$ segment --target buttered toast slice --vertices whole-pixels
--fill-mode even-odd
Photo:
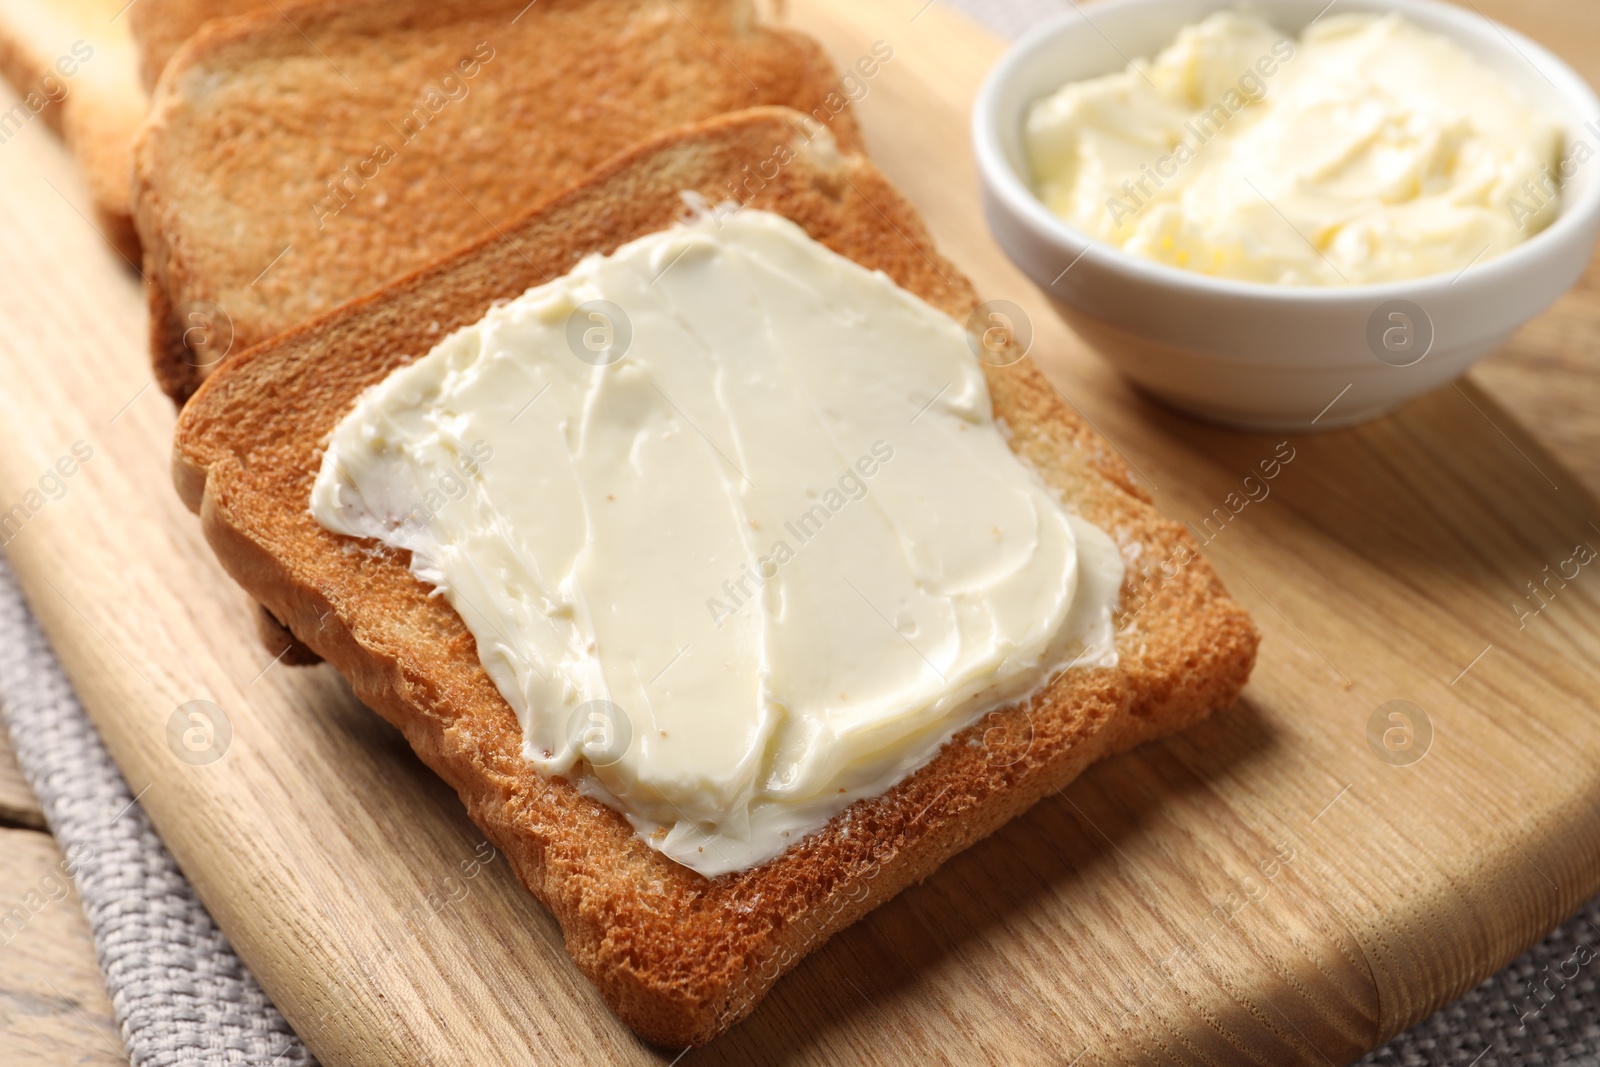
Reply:
[[[205,382],[179,418],[174,455],[174,481],[228,572],[348,679],[362,699],[401,729],[422,759],[458,790],[469,813],[560,922],[571,957],[625,1022],[648,1040],[671,1046],[705,1043],[748,1014],[781,974],[820,943],[1110,754],[1191,725],[1235,700],[1251,671],[1258,638],[1249,617],[1227,594],[1184,528],[1156,513],[1108,445],[1072,413],[1029,359],[984,370],[996,412],[1011,430],[1010,446],[1080,516],[1113,536],[1128,567],[1117,622],[1117,667],[1072,669],[1022,704],[996,712],[956,735],[924,766],[878,797],[863,799],[773,860],[710,880],[667,859],[641,839],[621,814],[584,794],[567,778],[541,776],[523,756],[520,723],[481,665],[473,637],[457,614],[408,570],[409,554],[329,533],[307,507],[328,436],[366,391],[499,303],[571,270],[579,260],[673,226],[685,213],[685,192],[709,205],[728,201],[787,217],[826,247],[888,278],[961,322],[976,305],[972,286],[937,251],[916,213],[873,166],[789,110],[768,108],[725,116],[634,148],[533,213],[435,264],[238,357]],[[765,160],[761,181],[742,183],[747,165]]]
[[[166,63],[135,152],[135,207],[152,310],[152,353],[157,382],[181,403],[219,361],[379,286],[530,210],[619,151],[664,130],[763,103],[795,107],[826,123],[847,148],[861,143],[837,70],[806,35],[760,24],[749,0],[352,0],[274,7],[263,14],[209,21]],[[141,0],[144,21],[160,25],[169,7],[177,18],[194,5]]]

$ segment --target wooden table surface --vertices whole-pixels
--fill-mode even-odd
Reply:
[[[1600,421],[1594,418],[1595,411],[1600,411],[1600,375],[1594,367],[1590,350],[1600,338],[1600,267],[1592,267],[1580,285],[1542,317],[1524,328],[1507,347],[1471,373],[1466,391],[1459,394],[1450,390],[1423,400],[1380,426],[1355,432],[1358,438],[1343,437],[1338,440],[1361,440],[1371,446],[1361,453],[1373,466],[1373,478],[1387,477],[1382,467],[1406,462],[1406,450],[1427,450],[1436,460],[1441,450],[1449,451],[1453,443],[1440,436],[1440,430],[1458,426],[1462,433],[1461,447],[1470,459],[1484,462],[1486,474],[1495,478],[1512,477],[1514,471],[1533,479],[1530,469],[1539,470],[1538,478],[1552,475],[1559,480],[1554,491],[1568,501],[1575,501],[1571,515],[1594,510],[1588,505],[1595,493],[1600,493]],[[1102,865],[1117,867],[1123,862],[1139,867],[1147,864],[1152,869],[1183,844],[1166,845],[1148,840],[1155,837],[1154,831],[1145,834],[1117,828],[1121,825],[1141,825],[1145,822],[1160,822],[1163,818],[1133,800],[1128,811],[1101,807],[1107,794],[1115,797],[1120,786],[1130,798],[1141,790],[1151,790],[1150,775],[1166,773],[1205,777],[1209,788],[1233,798],[1254,784],[1250,753],[1244,753],[1237,764],[1207,757],[1205,745],[1230,735],[1250,739],[1267,735],[1251,727],[1250,715],[1270,715],[1270,703],[1276,686],[1281,689],[1290,684],[1290,672],[1342,676],[1342,669],[1322,655],[1331,649],[1317,618],[1307,622],[1307,614],[1314,614],[1315,605],[1307,605],[1276,589],[1270,598],[1244,583],[1254,570],[1243,565],[1242,554],[1263,549],[1242,536],[1238,547],[1220,542],[1213,551],[1219,567],[1245,603],[1256,613],[1267,635],[1261,688],[1253,699],[1263,710],[1247,713],[1242,724],[1236,717],[1232,725],[1219,725],[1207,736],[1162,746],[1157,752],[1121,761],[1098,774],[1081,789],[1069,790],[1066,801],[1055,801],[1021,823],[1015,833],[1081,833],[1090,839],[1103,826],[1112,837],[1082,845],[1070,845],[1074,854],[1074,864],[1083,864],[1077,872],[1084,882],[1093,879],[1097,889],[1115,888],[1115,880],[1103,880],[1093,868]],[[0,1062],[6,1064],[58,1064],[65,1062],[112,1062],[120,1056],[109,1020],[109,1011],[94,968],[93,953],[80,912],[69,900],[39,914],[35,923],[0,951]],[[1055,379],[1069,389],[1069,395],[1080,399],[1088,412],[1150,477],[1161,483],[1156,496],[1171,513],[1182,516],[1204,514],[1211,492],[1227,483],[1210,464],[1219,461],[1224,468],[1230,459],[1244,458],[1257,438],[1237,438],[1184,421],[1152,408],[1123,387],[1104,368],[1070,346],[1063,346],[1063,356],[1049,365]],[[792,985],[802,981],[806,988],[838,978],[842,958],[861,958],[864,953],[883,952],[885,943],[916,944],[918,937],[932,937],[938,922],[967,923],[970,919],[953,912],[946,913],[947,902],[940,889],[948,889],[952,880],[962,881],[964,888],[977,893],[995,893],[998,887],[985,880],[978,858],[955,863],[919,893],[917,901],[892,907],[867,924],[873,928],[848,937],[849,946],[824,953],[788,982]],[[1581,5],[1563,0],[1477,0],[1476,7],[1539,40],[1570,61],[1592,82],[1600,83],[1600,5]],[[0,753],[0,826],[0,848],[6,856],[19,857],[0,869],[0,901],[13,901],[34,887],[55,861],[49,839],[32,828],[38,823],[37,808]],[[917,176],[902,158],[897,158],[893,151],[894,131],[887,127],[893,118],[892,102],[877,102],[870,95],[862,109],[872,145],[890,174],[904,185],[926,212],[935,214],[940,197],[970,197],[970,174],[961,173],[951,192],[944,192],[933,176]],[[50,178],[66,198],[80,206],[84,201],[81,187],[75,186],[69,168],[44,131],[28,130],[5,148],[5,155],[17,155],[25,150],[43,162]],[[825,16],[807,8],[803,1],[795,3],[794,20],[818,33],[841,61],[850,61],[856,37],[850,37],[859,21],[866,21],[864,14],[854,21],[836,5]],[[1530,840],[1542,834],[1539,825],[1530,825],[1518,816],[1514,800],[1508,808],[1493,808],[1494,815],[1461,831],[1486,854],[1504,848],[1501,842],[1526,834]],[[1566,613],[1564,617],[1553,608],[1549,615],[1550,626],[1538,639],[1559,643],[1570,641],[1566,655],[1595,657],[1592,630],[1584,634],[1584,626],[1574,619],[1592,593],[1580,589],[1571,606],[1559,605]],[[881,1011],[891,1030],[897,1033],[915,1011],[898,993],[898,985],[880,974],[866,987],[878,1003],[868,1011]],[[917,32],[943,38],[965,37],[971,56],[969,67],[981,67],[994,53],[994,45],[982,34],[968,34],[951,18],[924,16],[920,22],[934,26]],[[963,962],[982,971],[982,961],[978,959],[978,948],[975,943],[939,952],[909,950],[895,959],[920,961],[920,965],[938,970],[961,967]],[[1006,1001],[1002,994],[1002,1007],[1014,1014],[1014,1023],[1025,1040],[1049,1040],[1048,1026],[1028,1006]],[[224,925],[249,931],[248,918],[229,912],[228,899],[214,881],[201,877],[200,887],[215,911],[222,904],[221,915]],[[1372,822],[1383,822],[1387,829],[1406,830],[1406,812],[1380,808],[1384,802],[1378,795],[1362,798],[1362,812]],[[993,256],[974,245],[971,251],[950,246],[950,234],[936,221],[933,225],[956,260],[976,271],[980,265],[989,271],[987,264],[973,264],[973,260]],[[337,728],[357,735],[357,744],[394,746],[391,739],[379,729],[356,725],[341,719]],[[1320,509],[1320,503],[1286,492],[1285,507],[1313,517],[1326,517],[1330,512]],[[1554,879],[1563,882],[1559,895],[1564,908],[1576,902],[1572,887],[1588,875],[1570,875],[1564,870],[1554,870]],[[1481,869],[1463,873],[1461,891],[1467,896],[1482,880],[1493,881],[1505,872]],[[1326,443],[1306,442],[1306,449],[1321,462],[1335,462],[1331,457],[1340,450],[1337,438],[1326,438]],[[70,232],[63,238],[83,254],[102,254],[93,249],[93,236],[84,222],[82,232]],[[949,75],[949,93],[956,96],[970,91],[971,71],[958,65]],[[1550,903],[1532,904],[1513,893],[1505,897],[1507,912],[1525,912],[1530,909],[1542,916]],[[1340,1048],[1341,1034],[1314,1031],[1314,1038],[1305,1042],[1311,1048]],[[1178,488],[1177,483],[1191,474],[1185,458],[1189,453],[1204,454],[1209,462],[1204,466],[1195,462],[1194,479],[1199,488]],[[1459,985],[1468,979],[1460,961],[1448,961],[1435,967],[1429,974],[1457,974],[1452,981]],[[1147,893],[1137,885],[1143,873],[1130,873],[1131,881],[1123,881],[1122,888],[1134,904],[1139,904]],[[1519,694],[1492,693],[1474,698],[1480,706],[1491,710],[1499,700],[1513,706]],[[1331,937],[1338,942],[1338,935],[1325,929],[1290,931],[1292,937],[1304,937],[1308,943]],[[1407,966],[1415,965],[1423,969],[1429,968],[1429,961],[1380,960],[1375,964],[1368,959],[1369,966],[1389,966],[1403,972]],[[1468,797],[1465,805],[1453,805],[1462,810],[1461,822],[1472,822],[1486,802],[1481,796],[1477,806]],[[1474,720],[1450,722],[1450,727],[1476,737],[1494,736],[1481,730]],[[84,660],[97,655],[103,661],[114,661],[115,655],[102,648],[90,653],[75,648],[75,657],[81,670]],[[1420,555],[1412,562],[1419,574],[1419,582],[1440,577],[1431,571],[1426,555]],[[821,1025],[822,1018],[784,1008],[782,1018],[793,1025],[810,1019]],[[1395,1013],[1405,1014],[1408,1008],[1390,1001],[1389,1005],[1365,1005],[1370,1014]],[[1471,681],[1479,685],[1492,685],[1498,669],[1492,659],[1486,663],[1487,670]],[[1511,877],[1506,885],[1538,887],[1538,876],[1523,869],[1521,881]],[[282,957],[274,952],[264,952],[262,945],[247,945],[257,958],[282,964]],[[124,737],[114,747],[120,759],[134,751],[133,743]],[[1517,727],[1538,731],[1538,716],[1529,714],[1527,718],[1518,718]],[[315,877],[311,861],[296,864],[295,877]],[[1439,777],[1439,790],[1457,789],[1451,782],[1467,782],[1466,777]],[[166,818],[166,827],[180,827],[170,807],[157,816],[158,825]],[[1318,1062],[1290,1038],[1296,1061]],[[1585,788],[1574,793],[1574,802],[1592,806],[1593,797]],[[1326,565],[1326,557],[1318,558],[1313,552],[1302,565],[1312,569]],[[1343,665],[1365,685],[1367,672],[1347,661]],[[316,1030],[322,1019],[307,1016],[302,1007],[300,1023]],[[899,25],[904,26],[920,4],[904,5]],[[1484,617],[1474,620],[1484,629],[1489,629],[1491,608],[1485,599]],[[163,414],[139,414],[138,418],[157,423],[164,419],[170,423],[170,416]],[[916,84],[920,90],[938,93],[942,87],[931,81]],[[1484,913],[1482,922],[1491,927],[1502,920],[1497,913]],[[59,630],[67,613],[52,608],[51,617]],[[1573,861],[1582,871],[1592,867],[1592,857],[1580,857]],[[1465,764],[1469,770],[1481,777],[1491,772],[1469,761]],[[1002,855],[987,845],[984,862],[997,861]],[[889,79],[880,88],[884,97],[897,93]],[[1526,737],[1506,738],[1504,749],[1511,750]],[[1066,892],[1067,875],[1058,875],[1056,891]],[[1388,804],[1413,802],[1417,795],[1402,795],[1397,802],[1391,797]],[[1545,808],[1532,822],[1548,821],[1553,812]],[[1428,840],[1431,847],[1438,844],[1437,838],[1430,838],[1419,828],[1417,840]],[[133,394],[139,381],[115,382],[118,388],[130,383],[128,394]],[[1397,535],[1384,542],[1389,548],[1402,543],[1404,538]],[[1294,532],[1309,537],[1305,523],[1295,523]],[[736,1047],[727,1045],[721,1059],[736,1056]],[[1078,1052],[1074,1049],[1061,1048],[1066,1063]],[[960,1005],[945,1005],[941,1007],[949,1015],[961,1010]],[[1587,840],[1595,837],[1590,826],[1578,833]],[[1534,920],[1522,917],[1523,924],[1554,921],[1551,917]],[[1463,397],[1477,409],[1477,413],[1461,408]],[[950,39],[935,44],[949,55]],[[230,611],[242,619],[247,616],[241,605]],[[1562,745],[1562,738],[1558,734],[1549,741],[1550,745]],[[1463,760],[1461,753],[1445,752],[1445,757]],[[1473,419],[1481,419],[1475,436],[1471,429]],[[1415,891],[1435,891],[1428,886],[1414,885]],[[1030,922],[1035,913],[1017,909]],[[804,1035],[796,1030],[794,1043],[802,1043]],[[202,864],[196,864],[202,875],[212,869]],[[1504,944],[1490,950],[1505,956]],[[113,267],[103,263],[97,270],[102,274]],[[1351,498],[1346,504],[1360,507],[1360,499]],[[1485,752],[1485,761],[1492,761],[1497,752]],[[957,235],[956,246],[972,238]],[[525,910],[518,910],[512,901],[512,912],[527,916]],[[1473,653],[1469,650],[1460,662],[1464,665]],[[1323,829],[1336,822],[1336,817],[1330,816]],[[401,752],[394,757],[402,767],[404,758]],[[1536,864],[1530,860],[1530,865],[1546,865],[1543,855]],[[1117,902],[1100,901],[1102,905],[1117,907]],[[1333,648],[1333,657],[1341,657],[1341,649]],[[1301,1015],[1301,1027],[1312,1025]],[[1350,1040],[1360,1040],[1360,1035],[1345,1035]],[[1447,944],[1439,953],[1451,955]],[[1502,450],[1502,456],[1494,459],[1494,450]],[[497,890],[477,896],[496,896]],[[167,792],[181,792],[175,784]],[[189,857],[197,857],[189,843]],[[0,101],[0,107],[10,106],[10,101]],[[6,491],[11,491],[11,482],[4,482]],[[1538,566],[1534,566],[1531,577],[1538,575]],[[990,920],[998,931],[999,920]],[[1429,993],[1419,991],[1418,996],[1426,998]],[[1268,527],[1274,520],[1261,519]],[[987,274],[983,277],[1003,277],[999,274]],[[298,689],[303,693],[318,686]],[[867,5],[876,10],[884,4]],[[1084,817],[1081,825],[1074,814]],[[1165,872],[1157,870],[1158,877],[1165,877]],[[1206,792],[1191,785],[1196,793]],[[715,1062],[715,1057],[707,1057],[706,1062]],[[907,52],[907,66],[913,61]],[[1279,530],[1291,530],[1286,523]],[[145,403],[159,398],[146,397]],[[1476,645],[1481,648],[1487,637]],[[1406,652],[1414,648],[1406,643]],[[1331,680],[1323,676],[1322,684]]]

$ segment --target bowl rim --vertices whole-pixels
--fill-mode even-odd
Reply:
[[[1600,222],[1600,176],[1591,181],[1580,200],[1563,203],[1556,221],[1504,253],[1451,274],[1439,273],[1392,281],[1334,286],[1289,285],[1218,277],[1138,257],[1082,231],[1049,210],[1009,160],[1002,141],[1001,97],[1021,67],[1064,35],[1094,28],[1088,13],[1128,8],[1159,9],[1184,0],[1101,0],[1084,11],[1074,6],[1038,25],[1014,42],[987,74],[975,100],[971,128],[978,169],[986,189],[1008,209],[1076,259],[1096,258],[1101,266],[1136,282],[1194,290],[1211,295],[1285,303],[1366,304],[1447,291],[1465,279],[1495,285],[1558,253],[1561,245],[1590,231]],[[1481,23],[1494,31],[1488,45],[1530,63],[1572,106],[1573,113],[1600,124],[1600,97],[1581,75],[1542,45],[1477,11],[1434,0],[1362,0],[1366,9],[1381,8],[1403,13],[1428,12],[1434,32],[1448,32],[1459,42],[1470,24]],[[1239,9],[1246,0],[1219,0],[1217,10]]]

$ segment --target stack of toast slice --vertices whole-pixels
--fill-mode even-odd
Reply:
[[[845,148],[859,148],[859,132],[839,90],[839,74],[814,40],[758,21],[750,0],[426,0],[354,0],[284,7],[268,13],[206,22],[164,65],[135,156],[135,219],[145,247],[156,379],[173,398],[184,401],[218,361],[361,295],[518,216],[585,175],[616,152],[673,127],[756,105],[789,105],[828,125]],[[141,24],[205,6],[175,0],[142,0]]]
[[[294,22],[293,9],[303,6],[308,0],[294,0],[286,4],[276,4],[271,0],[141,0],[128,9],[128,17],[137,49],[139,74],[146,89],[153,92],[166,65],[185,42],[209,22],[227,18],[247,18],[270,14]],[[313,0],[313,2],[336,3],[341,0]]]
[[[740,205],[787,216],[825,246],[877,271],[961,322],[977,304],[972,287],[935,249],[921,220],[871,164],[795,112],[768,108],[721,117],[633,148],[526,217],[384,288],[244,354],[206,381],[181,414],[173,463],[177,485],[227,570],[297,635],[349,678],[358,696],[400,728],[422,758],[458,790],[470,814],[562,925],[571,957],[626,1022],[648,1040],[676,1047],[708,1041],[750,1012],[779,976],[817,945],[1108,755],[1186,727],[1236,699],[1252,668],[1258,637],[1246,613],[1229,598],[1185,529],[1157,514],[1108,445],[1069,409],[1030,360],[985,369],[996,412],[1012,430],[1011,446],[1075,512],[1112,534],[1128,564],[1117,638],[1118,666],[1070,670],[1023,704],[999,711],[955,736],[929,763],[881,796],[861,801],[777,858],[751,869],[708,880],[651,850],[618,812],[583,794],[572,780],[542,777],[523,756],[519,722],[479,663],[474,638],[454,611],[408,570],[409,554],[333,534],[317,524],[306,507],[326,437],[366,390],[499,302],[568,271],[577,260],[673,225],[683,215],[685,191],[717,204],[751,160],[787,158],[771,179],[748,189]]]
[[[0,74],[17,92],[18,102],[0,115],[0,144],[16,135],[36,118],[59,132],[82,169],[92,206],[95,224],[110,245],[132,265],[139,263],[140,251],[132,220],[130,178],[131,140],[147,111],[147,96],[138,78],[135,48],[125,17],[120,17],[127,0],[0,0]]]

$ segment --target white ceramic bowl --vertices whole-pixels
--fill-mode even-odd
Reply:
[[[1559,117],[1568,131],[1568,152],[1582,140],[1598,153],[1566,179],[1561,216],[1552,226],[1505,254],[1459,273],[1386,284],[1334,288],[1278,286],[1218,279],[1144,260],[1089,237],[1052,214],[1032,192],[1021,138],[1028,106],[1069,82],[1121,70],[1131,57],[1151,57],[1172,43],[1180,29],[1218,10],[1242,7],[1238,0],[1107,0],[1064,13],[1020,40],[991,72],[976,102],[973,131],[987,220],[1003,249],[1048,296],[1078,334],[1136,383],[1176,407],[1214,421],[1256,429],[1326,429],[1370,419],[1459,376],[1574,284],[1590,260],[1600,222],[1600,101],[1583,79],[1544,48],[1470,10],[1431,0],[1337,0],[1336,13],[1397,11],[1428,30],[1447,35],[1517,86],[1538,109]],[[1251,0],[1246,8],[1295,37],[1328,6],[1326,0]]]

